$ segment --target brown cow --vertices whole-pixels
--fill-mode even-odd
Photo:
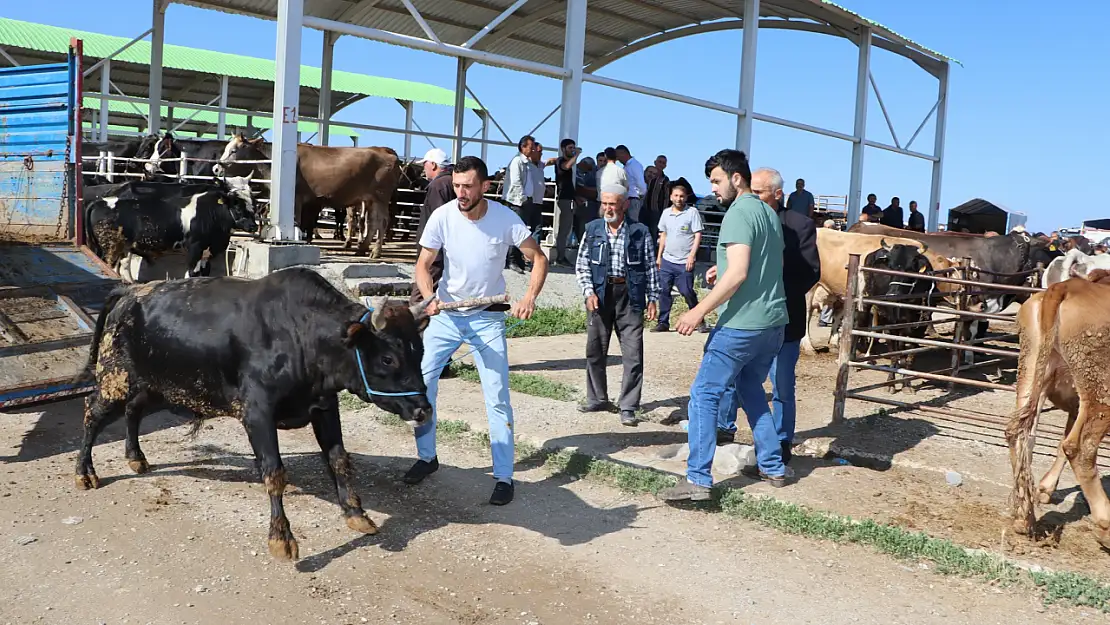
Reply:
[[[1101,485],[1096,464],[1099,445],[1110,428],[1110,395],[1107,391],[1110,380],[1103,364],[1110,342],[1110,314],[1104,313],[1110,303],[1110,273],[1098,269],[1088,276],[1092,281],[1072,279],[1052,285],[1044,292],[1032,296],[1020,309],[1018,319],[1021,350],[1019,361],[1016,408],[1006,431],[1014,477],[1014,487],[1011,502],[1014,531],[1030,535],[1035,527],[1032,474],[1033,433],[1044,397],[1069,405],[1068,390],[1073,389],[1078,401],[1074,423],[1071,418],[1061,448],[1070,463],[1090,507],[1096,538],[1104,547],[1110,548],[1110,500]]]
[[[401,176],[400,158],[393,149],[386,147],[349,148],[345,147],[326,147],[302,143],[297,145],[297,173],[295,197],[295,223],[303,232],[307,241],[311,241],[320,211],[325,206],[344,207],[367,210],[369,230],[380,234],[370,255],[374,259],[379,258],[388,226],[389,205]],[[229,141],[220,160],[221,173],[228,175],[244,175],[252,167],[263,178],[270,179],[270,166],[266,164],[249,165],[241,170],[234,165],[234,161],[267,160],[261,139],[247,139],[240,133]],[[363,256],[369,251],[370,243],[369,237],[363,236],[356,253]]]

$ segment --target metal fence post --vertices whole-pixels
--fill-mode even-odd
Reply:
[[[858,287],[860,255],[856,254],[850,254],[847,269],[846,301],[843,310],[844,317],[841,323],[838,353],[838,369],[832,417],[832,425],[843,423],[844,417],[847,385],[849,379],[850,363],[853,359],[856,310],[859,305],[859,296]]]

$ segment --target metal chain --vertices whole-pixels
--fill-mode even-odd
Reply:
[[[63,171],[62,194],[62,201],[58,213],[58,218],[55,233],[55,239],[62,238],[63,219],[68,213],[67,206],[69,199],[69,191],[71,179],[80,174],[80,161],[71,168],[70,160],[73,140],[73,138],[67,136]],[[77,197],[74,197],[73,205],[76,212]],[[73,186],[76,188],[75,181]]]

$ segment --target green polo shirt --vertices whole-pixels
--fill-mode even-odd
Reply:
[[[737,197],[726,212],[721,224],[717,246],[718,275],[724,275],[728,269],[727,246],[731,244],[743,244],[752,248],[747,278],[729,300],[718,308],[719,325],[727,328],[745,330],[761,330],[786,325],[788,318],[782,275],[784,243],[781,222],[773,209],[753,194],[747,193]]]

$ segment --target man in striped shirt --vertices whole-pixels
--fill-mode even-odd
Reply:
[[[656,319],[660,285],[653,241],[646,225],[625,219],[629,204],[627,187],[611,183],[600,186],[602,217],[587,224],[576,262],[576,277],[583,294],[588,315],[587,362],[587,402],[578,408],[583,412],[612,411],[607,387],[606,364],[610,338],[615,328],[620,343],[624,372],[618,404],[622,425],[634,426],[638,423],[635,413],[639,408],[643,381],[643,329],[645,308],[649,322]]]

